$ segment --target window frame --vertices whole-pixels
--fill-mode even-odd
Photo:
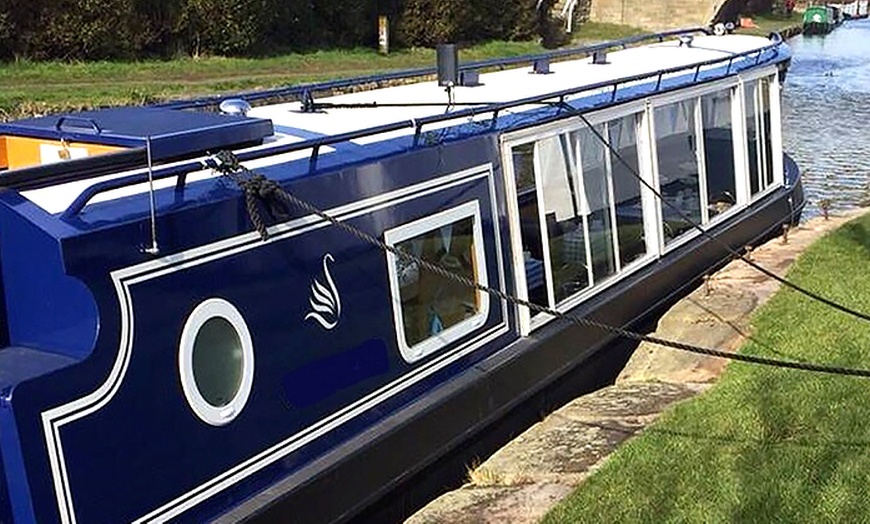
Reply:
[[[406,338],[400,286],[397,270],[398,257],[394,253],[386,251],[386,260],[397,345],[402,358],[408,363],[414,363],[457,341],[483,326],[489,316],[490,300],[489,294],[479,290],[475,290],[480,310],[475,314],[413,345],[409,345]],[[445,210],[389,229],[384,232],[384,243],[393,247],[400,243],[431,232],[443,227],[468,218],[472,218],[473,250],[474,264],[477,284],[488,286],[488,279],[480,204],[476,199]]]
[[[691,241],[701,233],[693,228],[665,245],[662,221],[662,203],[655,193],[660,191],[657,148],[654,126],[654,108],[678,102],[693,99],[696,110],[694,129],[699,141],[695,156],[698,167],[703,229],[708,229],[742,211],[755,200],[781,187],[783,183],[780,82],[777,66],[769,66],[757,70],[736,72],[730,76],[670,92],[661,93],[586,113],[586,119],[593,126],[636,114],[636,137],[638,152],[638,168],[645,183],[640,185],[645,239],[647,243],[647,254],[620,268],[615,274],[596,282],[592,278],[590,286],[556,305],[560,311],[571,309],[625,276]],[[704,134],[701,100],[704,95],[727,91],[731,101],[731,129],[733,150],[736,204],[711,218],[707,205],[709,197],[706,193],[707,177],[703,139]],[[528,289],[522,256],[523,244],[519,222],[519,213],[512,152],[515,147],[587,128],[583,121],[573,118],[556,121],[503,134],[499,139],[506,196],[506,206],[511,253],[511,264],[516,275],[515,282],[517,296],[528,301]],[[762,78],[770,78],[771,130],[774,175],[772,184],[754,196],[749,196],[749,174],[746,141],[743,83]],[[540,314],[533,316],[527,307],[517,306],[520,336],[526,336],[554,319],[550,315]],[[552,294],[551,264],[545,259],[544,268],[548,296]],[[535,164],[536,198],[540,199],[543,189],[540,169]],[[550,246],[545,224],[540,224],[541,243]],[[608,184],[612,193],[612,174],[608,171]],[[576,155],[578,164],[582,162],[579,146]],[[544,219],[539,209],[539,222]],[[584,184],[581,172],[579,184]],[[549,247],[544,252],[549,257]],[[612,161],[607,154],[607,163]]]
[[[178,347],[178,365],[183,394],[194,414],[202,421],[213,426],[223,426],[229,424],[242,412],[250,396],[253,384],[255,365],[255,359],[251,334],[243,315],[233,304],[223,298],[213,297],[199,303],[188,316],[183,327]],[[238,337],[242,358],[240,383],[233,396],[227,404],[220,406],[213,405],[204,396],[196,380],[196,371],[194,367],[194,354],[198,335],[207,322],[215,318],[220,318],[229,324],[235,331]]]
[[[745,196],[747,204],[751,202],[762,198],[784,185],[784,167],[783,154],[781,82],[778,70],[774,65],[761,70],[740,74],[737,88],[740,101],[739,107],[742,114],[740,124],[740,137],[742,150],[741,168],[745,169],[744,175],[746,183]],[[747,139],[745,121],[746,110],[745,105],[745,84],[751,82],[758,82],[759,88],[756,92],[756,99],[761,96],[761,81],[766,78],[770,81],[769,86],[770,117],[771,127],[768,131],[770,133],[773,175],[771,184],[751,195],[750,187],[749,156],[746,150]],[[762,118],[756,115],[757,120]]]

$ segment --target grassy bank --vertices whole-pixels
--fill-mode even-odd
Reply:
[[[433,49],[414,48],[395,51],[383,56],[370,49],[320,51],[254,59],[217,57],[183,58],[167,61],[111,62],[20,62],[0,64],[0,120],[67,110],[112,105],[139,104],[170,99],[274,87],[373,74],[387,71],[430,66],[435,65],[435,53]],[[496,41],[460,49],[460,62],[537,53],[547,51],[537,42],[508,42]],[[576,39],[572,45],[620,38],[641,33],[641,29],[624,26],[589,23],[575,33]]]
[[[720,380],[708,393],[668,410],[657,423],[619,449],[598,473],[546,517],[545,524],[589,522],[761,522],[868,522],[866,506],[870,484],[870,379],[816,374],[736,363],[731,363]],[[785,289],[754,316],[757,340],[742,347],[745,353],[870,369],[870,325]],[[852,222],[812,246],[793,267],[790,278],[834,300],[861,311],[870,311],[870,272],[864,271],[870,252],[870,215]]]
[[[435,65],[435,55],[432,49],[403,49],[383,56],[370,49],[354,49],[310,52],[254,59],[216,57],[184,58],[168,61],[110,62],[21,62],[0,64],[0,121],[53,112],[111,105],[139,104],[170,99],[273,87],[372,74],[386,71]],[[492,42],[461,49],[460,61],[470,61],[543,52],[544,48],[538,42]],[[640,28],[608,24],[587,23],[576,29],[571,46],[621,38],[642,33]]]
[[[321,51],[255,59],[226,58],[222,57],[186,58],[164,61],[68,63],[64,62],[20,62],[0,64],[0,121],[8,119],[60,111],[110,105],[139,104],[170,99],[254,89],[261,89],[323,80],[357,76],[392,70],[434,65],[434,51],[430,49],[411,49],[395,51],[384,57],[369,49]],[[541,52],[545,50],[538,42],[492,42],[460,50],[460,61],[469,61]],[[635,27],[598,23],[584,23],[575,30],[570,45],[580,45],[641,34],[646,31]],[[759,32],[763,34],[790,25],[791,21],[758,18]]]
[[[312,52],[257,59],[210,57],[197,59],[185,58],[168,61],[67,63],[59,62],[24,62],[0,64],[0,119],[74,108],[139,103],[172,98],[272,87],[329,79],[358,76],[384,71],[435,65],[435,53],[429,49],[415,49],[396,51],[384,57],[369,49]],[[540,52],[543,48],[535,42],[493,42],[461,50],[459,59],[467,61]]]
[[[761,15],[753,17],[752,20],[757,27],[753,28],[745,28],[739,29],[741,33],[766,36],[772,32],[779,32],[787,28],[802,25],[802,13],[794,10],[789,17],[783,17],[768,15]]]

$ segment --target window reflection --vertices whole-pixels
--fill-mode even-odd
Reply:
[[[476,290],[454,280],[420,267],[417,263],[398,258],[396,260],[405,337],[408,346],[413,346],[480,312],[480,305]],[[433,230],[398,243],[398,248],[468,279],[476,280],[473,227],[473,218],[469,217]]]
[[[588,129],[579,130],[580,152],[583,181],[587,206],[589,238],[593,279],[596,282],[616,272],[616,260],[613,239],[613,224],[611,218],[611,197],[606,163],[607,161],[608,149],[594,133]],[[595,127],[599,135],[606,136],[603,126],[599,125]]]
[[[621,265],[625,266],[646,254],[647,248],[644,233],[641,196],[640,169],[638,159],[637,135],[636,131],[637,119],[636,115],[629,115],[622,118],[608,122],[608,141],[619,157],[611,150],[611,164],[615,208],[616,226]]]
[[[547,300],[542,239],[538,207],[538,199],[535,175],[534,157],[535,143],[531,142],[517,146],[512,149],[512,156],[518,203],[523,254],[529,301],[538,304],[547,304]]]
[[[765,78],[760,81],[761,97],[762,122],[763,134],[763,147],[764,183],[765,188],[770,186],[773,182],[773,156],[771,134],[771,103],[770,99],[771,83],[771,78]]]
[[[589,286],[589,262],[586,244],[586,217],[582,211],[583,205],[580,182],[577,176],[576,147],[574,137],[565,134],[538,141],[539,166],[542,170],[545,224],[546,223],[555,298],[556,303]]]
[[[699,175],[699,167],[697,155],[697,138],[695,129],[696,115],[696,100],[688,100],[656,108],[654,112],[657,158],[662,200],[663,234],[667,243],[685,232],[693,229],[693,224],[698,224],[702,222]]]
[[[736,182],[734,170],[735,166],[731,116],[731,95],[730,90],[725,90],[701,97],[701,108],[703,125],[705,161],[708,202],[708,213],[711,218],[725,211],[736,203]]]
[[[759,177],[760,151],[758,147],[759,132],[758,132],[757,109],[756,105],[757,95],[757,81],[749,82],[744,85],[744,103],[746,126],[747,149],[750,181],[750,193],[753,195],[759,192],[761,188]]]

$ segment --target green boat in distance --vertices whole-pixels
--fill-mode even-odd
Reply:
[[[823,35],[828,33],[836,26],[834,11],[833,7],[818,5],[808,6],[803,16],[803,33],[806,35]]]

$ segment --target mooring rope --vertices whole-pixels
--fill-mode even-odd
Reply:
[[[743,354],[699,346],[639,333],[540,305],[479,283],[389,244],[354,226],[338,220],[312,204],[286,191],[274,181],[251,171],[240,163],[230,151],[222,151],[207,160],[207,165],[236,183],[245,195],[246,207],[252,223],[265,241],[269,238],[268,230],[256,204],[257,200],[276,199],[315,215],[334,226],[366,242],[409,262],[414,262],[424,269],[479,291],[487,293],[504,301],[526,307],[533,311],[550,315],[558,319],[583,327],[591,327],[639,342],[647,342],[691,353],[767,366],[847,376],[870,377],[870,370],[827,365]]]
[[[870,315],[841,304],[797,284],[783,277],[764,267],[733,248],[724,241],[713,235],[691,217],[685,213],[677,206],[669,201],[647,181],[643,179],[639,172],[631,165],[589,121],[584,115],[568,105],[572,113],[578,116],[599,141],[604,144],[611,154],[628,169],[630,173],[655,195],[657,199],[665,204],[705,237],[724,248],[729,254],[745,263],[754,269],[797,292],[837,310],[860,319],[870,322]],[[794,206],[789,202],[790,210]]]

